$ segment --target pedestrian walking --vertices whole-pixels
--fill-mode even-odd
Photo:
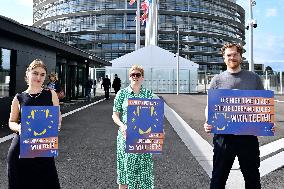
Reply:
[[[94,79],[93,84],[93,90],[94,98],[96,95],[97,82],[96,79]]]
[[[212,175],[210,187],[212,189],[224,189],[229,174],[235,158],[237,155],[241,170],[244,177],[246,189],[261,189],[259,168],[260,164],[260,157],[259,144],[257,136],[247,135],[217,134],[215,134],[213,138],[214,150]],[[221,49],[224,60],[227,67],[226,71],[214,77],[210,84],[210,89],[230,89],[253,90],[264,90],[262,82],[259,76],[252,72],[241,69],[243,48],[241,45],[232,43],[226,43]],[[206,132],[210,133],[213,125],[208,125],[206,116],[204,127]],[[276,128],[273,127],[273,133]]]
[[[119,79],[117,74],[114,75],[115,77],[113,81],[112,88],[114,89],[115,93],[116,95],[118,91],[119,91],[121,87],[121,82],[120,77]]]
[[[131,83],[128,87],[120,90],[117,94],[114,101],[113,112],[112,117],[115,123],[119,126],[117,138],[117,182],[120,189],[150,189],[154,188],[153,163],[152,154],[148,153],[142,154],[126,153],[125,148],[127,124],[127,108],[128,98],[153,98],[154,94],[149,90],[143,87],[142,83],[144,79],[144,69],[139,66],[135,65],[130,68],[129,73],[129,79]]]
[[[93,82],[89,77],[86,81],[85,89],[86,91],[86,97],[87,101],[91,101],[91,91],[93,84]]]
[[[105,93],[105,97],[108,101],[109,97],[109,92],[111,85],[110,78],[109,80],[108,76],[107,74],[103,80],[102,84],[104,88]]]
[[[40,188],[41,189],[59,189],[60,187],[58,176],[55,164],[53,157],[20,158],[19,159],[20,149],[20,145],[21,125],[20,121],[21,115],[21,111],[20,107],[27,106],[59,106],[59,101],[57,96],[54,90],[47,89],[43,89],[42,86],[46,77],[47,69],[44,63],[40,60],[36,59],[29,65],[26,71],[26,80],[28,85],[27,89],[23,92],[16,94],[12,102],[10,116],[9,121],[9,125],[10,129],[16,133],[15,137],[13,139],[8,152],[8,168],[7,166],[8,174],[8,188],[11,189],[27,188],[34,189]],[[61,113],[59,117],[59,123],[58,128],[60,131],[61,123]]]
[[[100,86],[102,90],[103,84],[103,77],[101,77],[100,80]]]

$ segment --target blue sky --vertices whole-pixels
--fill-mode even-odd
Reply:
[[[281,19],[284,19],[284,0],[256,0],[256,4],[253,8],[254,17],[257,21],[258,27],[254,31],[254,63],[261,63],[267,66],[271,66],[275,70],[284,71],[284,21]],[[6,0],[1,2],[0,11],[0,15],[8,17],[14,19],[20,23],[28,25],[32,25],[32,4],[33,0]],[[241,5],[247,11],[249,6],[248,1],[250,0],[237,0],[237,3]],[[246,36],[246,43],[248,44],[248,36]],[[248,58],[248,54],[247,52],[244,56]],[[248,45],[244,47],[248,50]],[[246,16],[247,21],[248,16]]]

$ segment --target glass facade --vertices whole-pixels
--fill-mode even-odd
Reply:
[[[158,11],[158,46],[175,53],[177,50],[177,33],[176,29],[179,24],[180,31],[180,55],[185,58],[189,59],[200,65],[200,69],[205,69],[209,72],[213,64],[218,70],[222,69],[223,60],[220,53],[220,49],[224,42],[230,41],[244,44],[245,36],[245,10],[234,2],[236,1],[220,0],[159,0]],[[112,60],[135,50],[135,18],[136,4],[129,6],[129,0],[58,0],[54,1],[46,0],[34,0],[34,26],[56,32],[64,33],[67,37],[69,43],[83,50],[88,51],[106,60]],[[142,48],[145,40],[144,33],[145,27],[141,25],[141,40]]]
[[[11,51],[6,49],[0,48],[0,98],[7,97],[9,97],[9,92],[10,74],[10,68],[11,62],[10,64]]]

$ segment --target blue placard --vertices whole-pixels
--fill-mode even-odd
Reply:
[[[271,129],[274,124],[274,92],[267,90],[243,90],[217,89],[209,89],[208,92],[208,124],[213,125],[212,133],[221,134],[249,135],[262,136],[272,136],[274,135]]]
[[[53,157],[58,156],[58,133],[59,111],[59,106],[23,106],[21,112],[21,124],[20,147],[20,158],[48,157]]]
[[[162,152],[163,143],[164,135],[163,131],[164,115],[164,101],[160,99],[132,98],[128,99],[127,119],[127,123],[126,152],[129,153],[156,153],[158,154]]]

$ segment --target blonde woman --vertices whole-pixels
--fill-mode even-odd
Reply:
[[[119,189],[150,189],[154,188],[153,163],[152,154],[148,153],[143,154],[125,153],[125,144],[127,124],[127,110],[128,98],[153,98],[154,94],[149,90],[143,87],[142,83],[144,79],[144,69],[139,66],[135,65],[130,68],[129,73],[129,79],[131,83],[128,87],[120,90],[117,94],[114,101],[113,113],[112,117],[114,121],[119,128],[118,132],[117,141],[117,182],[119,185]]]
[[[40,60],[36,59],[29,65],[26,71],[26,80],[28,85],[27,89],[23,92],[17,94],[14,98],[12,102],[10,115],[9,122],[9,128],[17,134],[13,139],[10,147],[8,153],[8,179],[9,189],[27,188],[56,189],[60,188],[60,186],[54,159],[53,157],[48,157],[26,158],[20,159],[19,156],[20,146],[21,124],[20,122],[21,112],[20,108],[23,106],[59,106],[59,101],[56,94],[54,90],[47,90],[42,88],[44,82],[46,77],[47,69],[44,63]],[[59,120],[59,130],[61,125],[61,114]]]

